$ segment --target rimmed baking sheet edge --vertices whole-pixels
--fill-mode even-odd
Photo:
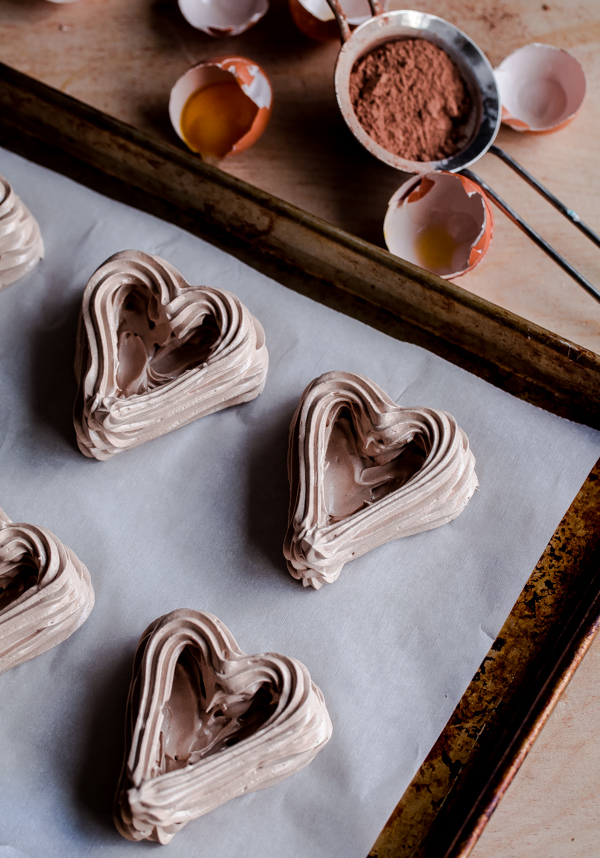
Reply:
[[[0,144],[113,197],[167,219],[215,243],[287,286],[397,337],[422,346],[506,390],[558,414],[600,428],[600,358],[593,353],[466,292],[249,185],[169,145],[156,142],[128,126],[6,66],[0,65],[0,100],[3,110]],[[370,854],[375,858],[417,858],[467,855],[594,636],[600,618],[600,581],[593,567],[600,541],[600,466],[598,462],[559,526],[500,634],[436,744],[391,817]]]

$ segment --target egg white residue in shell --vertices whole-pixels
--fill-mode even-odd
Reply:
[[[243,91],[259,108],[270,108],[272,99],[272,91],[269,83],[260,68],[256,65],[246,67],[247,74],[252,78],[250,83],[245,82],[240,84]],[[235,75],[239,82],[243,80],[243,76],[236,67],[228,69]]]
[[[479,263],[487,251],[493,233],[493,215],[488,201],[473,182],[460,175],[438,171],[412,178],[401,186],[390,201],[384,223],[384,235],[387,247],[393,254],[443,277],[449,278],[461,275]]]
[[[239,35],[255,24],[262,18],[269,8],[269,0],[178,0],[181,13],[191,26],[215,37]]]

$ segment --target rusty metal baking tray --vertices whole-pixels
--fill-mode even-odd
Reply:
[[[6,66],[0,64],[0,144],[120,201],[162,217],[220,246],[285,285],[396,337],[418,344],[511,393],[561,415],[600,429],[600,358],[592,352],[534,325],[252,186],[168,144],[159,142],[95,109]],[[502,630],[439,739],[396,808],[369,855],[374,858],[456,858],[469,852],[595,634],[600,620],[600,461],[591,473],[545,551]]]

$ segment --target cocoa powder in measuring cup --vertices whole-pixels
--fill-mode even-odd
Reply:
[[[357,117],[364,129],[377,143],[388,151],[405,159],[415,161],[435,161],[451,156],[464,147],[468,139],[468,124],[473,105],[467,86],[457,66],[443,49],[423,38],[409,38],[387,42],[378,46],[357,60],[350,75],[350,98]]]

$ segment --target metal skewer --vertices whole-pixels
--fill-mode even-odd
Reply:
[[[327,0],[328,5],[333,13],[340,30],[342,43],[346,42],[350,37],[352,32],[346,16],[341,6],[340,0]],[[383,13],[383,8],[378,0],[367,0],[373,17],[377,16]]]
[[[494,202],[503,213],[516,225],[557,264],[593,297],[600,302],[600,291],[581,274],[541,236],[531,227],[484,181],[475,173],[468,169],[459,171],[476,183]]]
[[[494,143],[500,127],[501,113],[500,96],[493,71],[486,57],[469,37],[449,22],[429,14],[404,10],[387,13],[377,19],[381,12],[379,0],[368,0],[373,16],[352,32],[339,0],[327,0],[340,28],[342,47],[336,64],[335,79],[336,94],[342,115],[354,136],[373,155],[389,165],[405,172],[422,173],[438,170],[460,173],[471,178],[520,229],[560,267],[594,298],[600,302],[600,291],[576,269],[512,209],[489,185],[467,168],[489,151],[505,163],[540,194],[588,238],[600,248],[600,237],[572,211],[515,160]],[[448,158],[432,162],[413,162],[405,160],[380,146],[362,127],[355,114],[349,97],[349,80],[355,61],[373,46],[379,45],[386,36],[390,40],[409,37],[427,38],[443,48],[473,82],[477,92],[481,113],[479,127],[466,147]]]
[[[502,149],[494,144],[488,151],[498,157],[512,169],[541,195],[595,244],[600,247],[600,236],[584,223],[578,215],[573,210],[569,208],[514,159]]]

